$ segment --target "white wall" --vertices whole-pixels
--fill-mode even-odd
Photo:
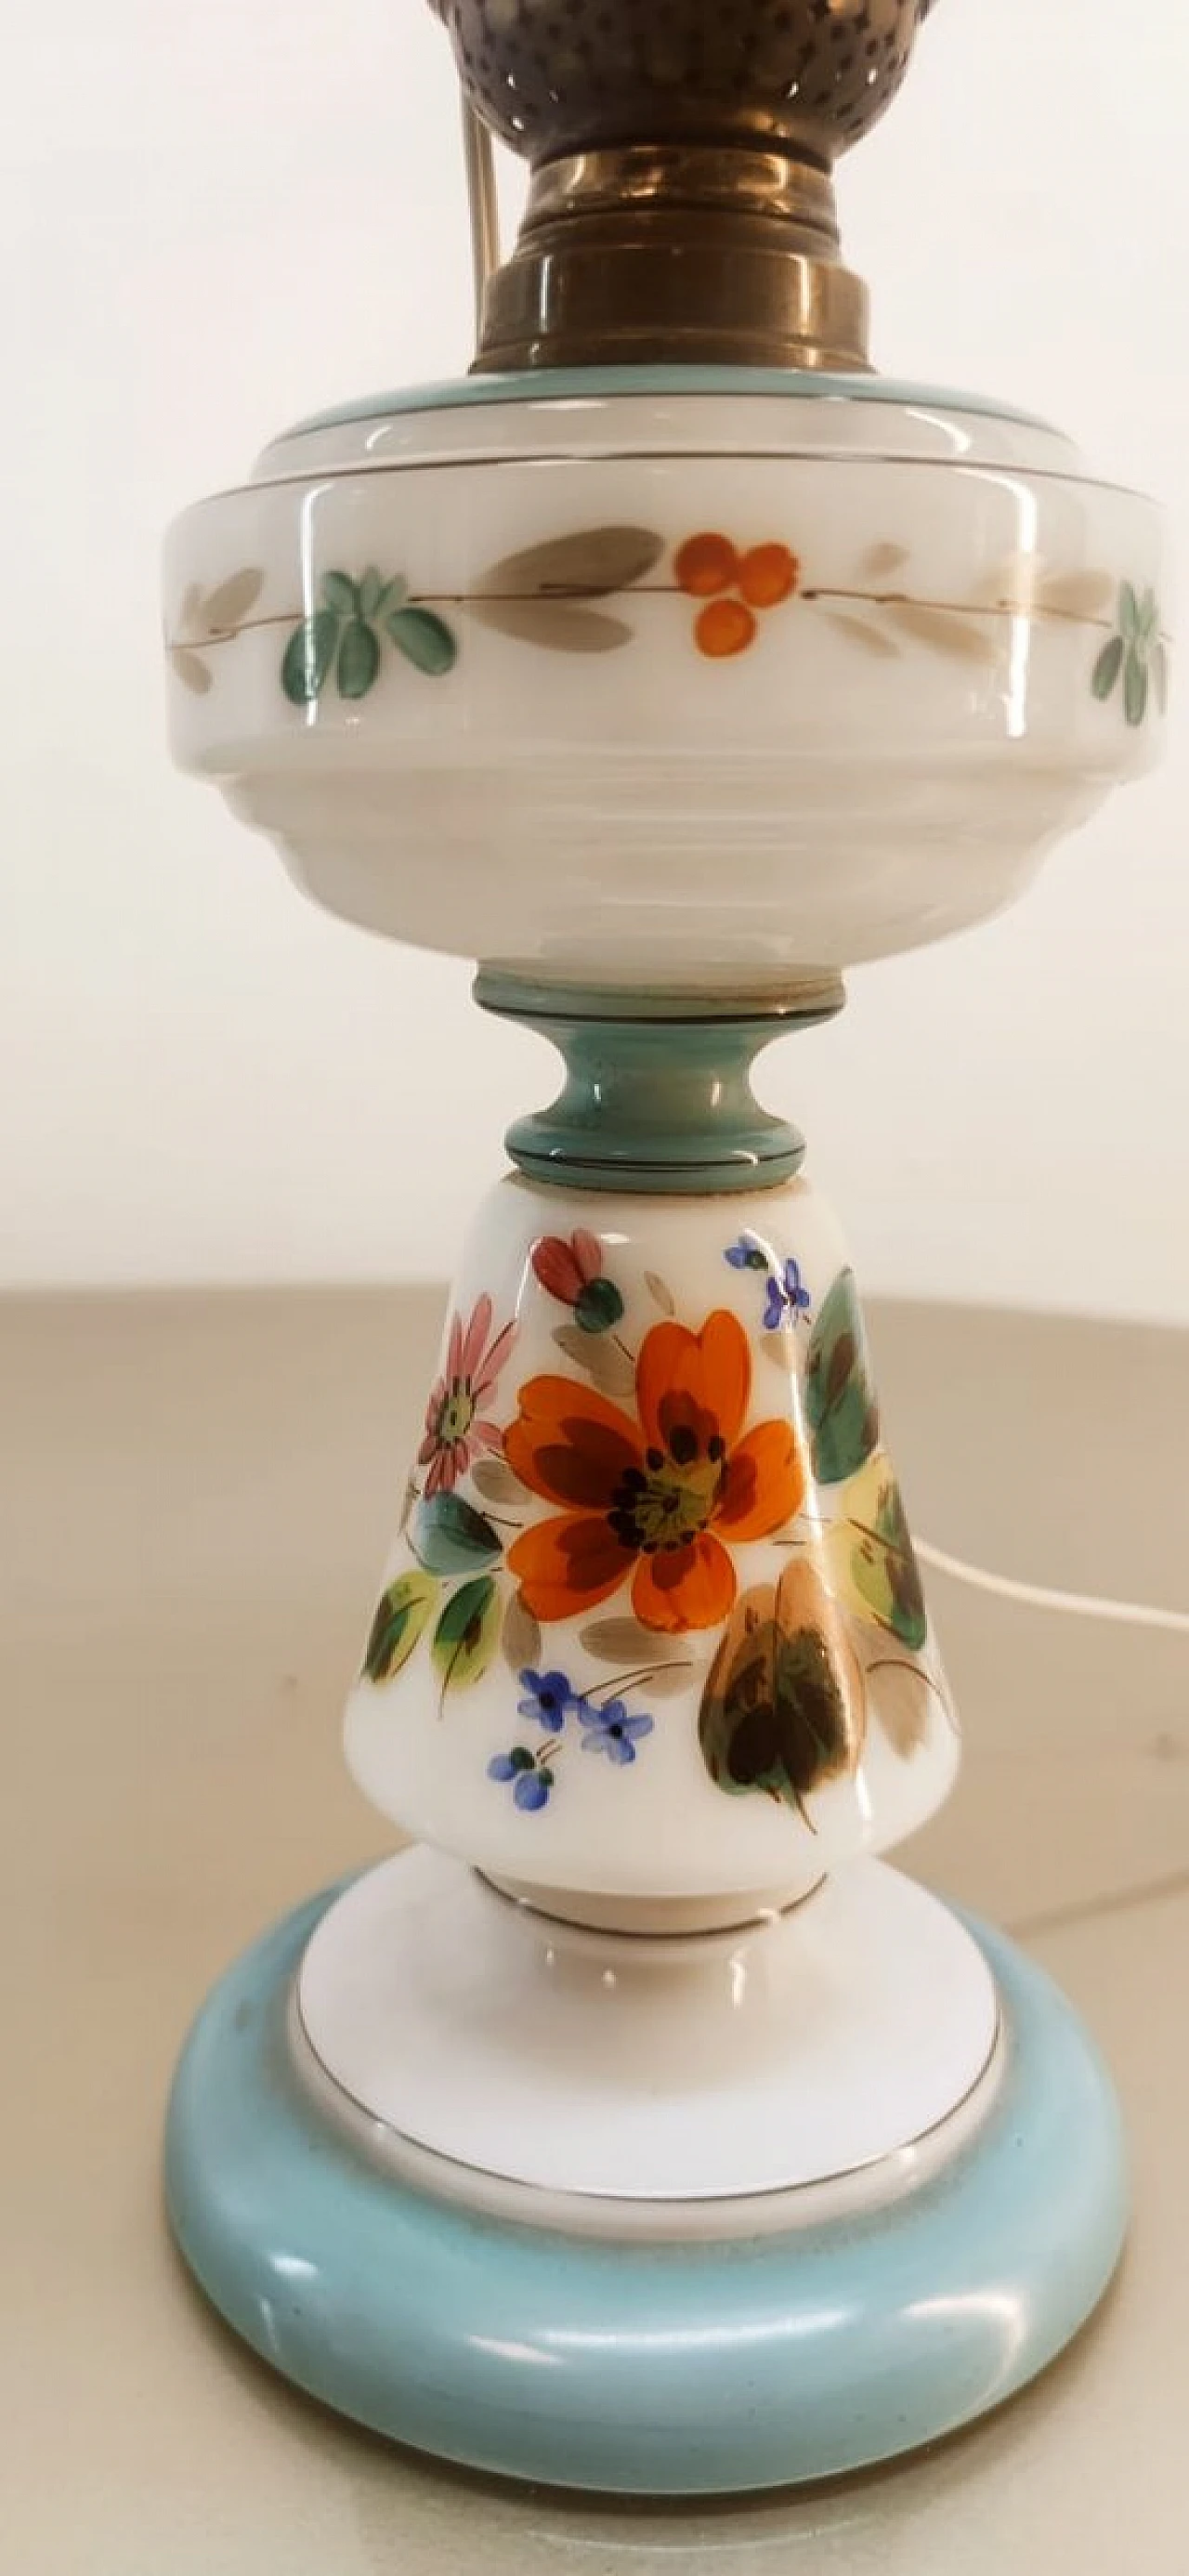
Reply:
[[[272,430],[337,397],[462,368],[469,354],[468,276],[449,51],[422,0],[46,0],[13,0],[0,97],[0,323],[4,355],[0,967],[0,1280],[8,1283],[439,1274],[513,1110],[543,1096],[551,1067],[536,1043],[469,1010],[465,969],[374,944],[310,910],[210,793],[167,770],[157,646],[156,560],[159,528],[188,499],[238,479]],[[868,1281],[881,1287],[1189,1318],[1189,877],[1183,820],[1189,696],[1181,695],[1167,770],[1108,809],[1003,921],[944,948],[856,975],[845,1019],[767,1059],[765,1092],[810,1131],[816,1169],[843,1204]],[[879,357],[892,370],[991,390],[1073,429],[1106,473],[1158,490],[1189,515],[1189,353],[1187,349],[1189,18],[1180,0],[940,0],[905,98],[841,177],[848,253],[874,287]]]

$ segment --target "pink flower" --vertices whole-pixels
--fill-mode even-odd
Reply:
[[[531,1266],[542,1285],[560,1302],[573,1308],[577,1306],[584,1288],[600,1276],[603,1266],[602,1248],[596,1237],[585,1229],[576,1229],[568,1241],[560,1237],[543,1237],[533,1244],[530,1253]]]
[[[502,1451],[503,1435],[480,1409],[491,1396],[517,1336],[515,1323],[510,1323],[489,1343],[493,1311],[490,1296],[480,1295],[465,1327],[459,1313],[452,1317],[443,1372],[430,1393],[418,1463],[428,1468],[424,1490],[427,1497],[453,1488],[481,1453]]]

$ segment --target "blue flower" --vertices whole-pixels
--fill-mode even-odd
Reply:
[[[561,1733],[575,1697],[567,1676],[559,1670],[540,1673],[526,1667],[517,1677],[526,1696],[518,1702],[517,1714],[527,1719],[536,1719],[550,1734]]]
[[[637,1743],[653,1731],[654,1720],[648,1715],[629,1715],[622,1700],[612,1699],[599,1707],[580,1697],[576,1704],[576,1711],[583,1730],[583,1751],[604,1752],[615,1765],[625,1765],[635,1761]]]
[[[726,1249],[724,1257],[728,1264],[736,1269],[767,1270],[769,1258],[757,1243],[742,1235],[735,1244]]]
[[[795,1322],[799,1314],[809,1311],[812,1299],[804,1285],[799,1265],[795,1258],[789,1257],[785,1262],[781,1276],[771,1273],[767,1280],[767,1300],[762,1327],[767,1331],[775,1330],[786,1317]]]
[[[513,1803],[523,1811],[538,1811],[546,1805],[554,1785],[554,1774],[547,1767],[539,1766],[532,1752],[525,1746],[514,1746],[509,1753],[494,1756],[488,1763],[488,1777],[500,1783],[512,1783]]]
[[[795,1258],[790,1257],[785,1261],[783,1279],[784,1293],[790,1308],[794,1314],[808,1311],[812,1302],[810,1294],[804,1284],[799,1265]]]

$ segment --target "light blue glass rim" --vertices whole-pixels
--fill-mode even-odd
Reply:
[[[634,395],[647,397],[742,396],[797,401],[854,402],[966,414],[1061,436],[1050,423],[1033,414],[985,396],[873,374],[714,365],[670,364],[529,370],[449,379],[363,397],[305,418],[269,442],[267,453],[292,439],[381,418],[514,403],[542,404],[592,402]]]
[[[300,2083],[287,2039],[291,1983],[313,1927],[340,1889],[329,1889],[274,1925],[223,1975],[197,2016],[175,2078],[166,2132],[166,2200],[177,2243],[208,2297],[236,2332],[303,2390],[374,2430],[461,2465],[586,2492],[681,2496],[755,2492],[874,2465],[962,2427],[1022,2388],[1072,2339],[1098,2302],[1117,2264],[1128,2214],[1125,2159],[1115,2091],[1092,2040],[1054,1983],[1004,1936],[963,1915],[997,1978],[1008,2054],[1003,2077],[981,2130],[917,2193],[858,2219],[714,2245],[609,2242],[494,2220],[429,2196],[376,2165],[320,2112]]]

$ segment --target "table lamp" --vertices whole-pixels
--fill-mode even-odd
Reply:
[[[413,1844],[275,1925],[214,1987],[185,2046],[167,2118],[167,2205],[182,2252],[223,2317],[289,2379],[362,2423],[456,2462],[573,2487],[665,2495],[761,2488],[871,2464],[974,2418],[1034,2376],[1087,2318],[1115,2266],[1126,2214],[1119,2122],[1110,2080],[1065,1999],[1005,1938],[945,1905],[881,1858],[944,1800],[958,1764],[958,1727],[882,1422],[854,1271],[794,1127],[756,1104],[749,1069],[760,1048],[841,1008],[844,969],[968,927],[1021,891],[1051,844],[1156,755],[1167,696],[1159,522],[1146,500],[1097,479],[1059,432],[1001,404],[888,379],[869,365],[866,290],[840,259],[831,169],[894,97],[929,0],[434,0],[461,70],[480,296],[477,360],[464,381],[346,404],[277,438],[243,487],[191,508],[166,542],[166,646],[174,753],[275,842],[294,881],[324,907],[383,935],[478,960],[477,1002],[545,1034],[565,1059],[558,1097],[522,1118],[459,1256],[442,1345],[346,1708],[346,1758],[357,1783]],[[531,164],[520,239],[500,265],[490,184],[493,134]],[[435,1116],[410,1061],[409,1117]]]

